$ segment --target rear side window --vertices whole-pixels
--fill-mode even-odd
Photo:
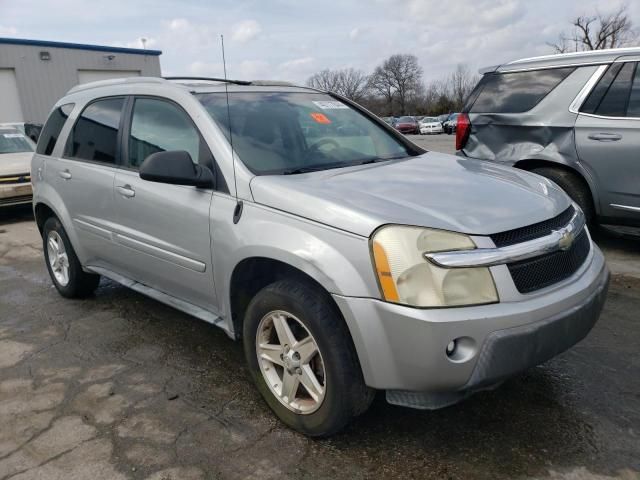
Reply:
[[[87,106],[79,117],[68,139],[65,151],[65,156],[78,159],[112,164],[116,164],[116,158],[118,139],[118,129],[125,98],[109,98],[96,101]]]
[[[628,108],[634,111],[637,107],[637,90],[634,100],[634,105],[632,106],[630,100],[636,67],[636,62],[630,62],[628,63],[615,63],[610,66],[591,93],[581,108],[581,112],[605,116],[618,117],[633,116],[632,112],[627,112]]]
[[[61,131],[68,117],[76,104],[70,103],[56,108],[50,115],[44,127],[39,139],[36,151],[38,154],[47,155],[51,155]]]
[[[573,72],[575,68],[558,68],[552,69],[511,73],[493,73],[485,75],[471,94],[467,108],[472,113],[520,113],[528,111],[534,107],[569,75]]]

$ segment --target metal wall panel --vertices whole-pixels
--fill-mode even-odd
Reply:
[[[108,71],[124,71],[135,72],[142,76],[161,76],[159,56],[152,54],[148,55],[80,49],[60,48],[50,46],[2,44],[0,46],[0,69],[14,69],[19,93],[19,99],[24,121],[43,123],[54,103],[72,87],[79,83],[79,70]],[[13,93],[0,90],[0,98],[5,98]],[[49,60],[41,59],[41,52],[48,52]]]

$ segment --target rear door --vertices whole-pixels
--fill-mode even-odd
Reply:
[[[603,75],[581,107],[575,126],[576,144],[579,158],[590,170],[598,188],[601,216],[619,221],[634,223],[640,222],[640,157],[639,153],[640,139],[640,71],[637,62],[613,63]]]
[[[117,253],[111,238],[114,222],[113,184],[118,156],[119,129],[125,101],[125,97],[110,97],[96,100],[88,104],[79,115],[68,136],[62,157],[46,161],[46,173],[49,180],[61,198],[70,217],[78,242],[76,249],[80,254],[83,265],[99,266],[105,268],[111,268],[111,260]],[[44,135],[37,148],[47,150],[53,140]]]
[[[117,232],[114,239],[122,247],[118,260],[118,271],[133,279],[167,294],[209,310],[216,310],[216,298],[213,280],[211,244],[209,226],[209,212],[213,197],[213,189],[159,183],[142,180],[138,172],[140,165],[151,154],[162,151],[183,150],[189,152],[194,162],[210,166],[213,160],[210,151],[188,114],[178,105],[166,99],[154,97],[138,97],[130,99],[122,144],[123,152],[122,167],[116,175],[113,193],[117,212]]]

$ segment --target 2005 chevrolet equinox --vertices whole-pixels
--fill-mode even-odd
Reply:
[[[367,409],[376,390],[384,390],[389,403],[424,409],[443,408],[558,354],[581,340],[598,320],[610,278],[600,250],[592,243],[581,209],[551,181],[537,175],[490,163],[424,151],[363,108],[340,96],[282,83],[145,78],[100,81],[75,87],[53,107],[32,160],[35,217],[43,239],[45,261],[55,287],[65,298],[92,295],[103,276],[222,328],[233,339],[242,339],[249,369],[260,393],[279,418],[294,429],[312,436],[331,435]]]

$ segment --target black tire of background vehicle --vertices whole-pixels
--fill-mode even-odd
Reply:
[[[43,247],[46,265],[53,283],[57,290],[63,297],[70,298],[83,298],[92,294],[98,287],[100,280],[100,275],[84,272],[64,228],[60,222],[56,217],[50,217],[45,222],[43,228]],[[47,244],[48,233],[53,230],[56,231],[63,241],[69,263],[69,282],[64,286],[59,284],[54,275],[49,262]]]
[[[285,424],[301,433],[313,437],[324,437],[334,434],[346,426],[352,418],[365,412],[369,408],[376,392],[365,385],[360,365],[348,330],[337,309],[325,292],[310,283],[291,280],[281,280],[267,286],[257,293],[248,306],[243,324],[243,339],[245,354],[250,372],[257,387],[268,405]],[[265,381],[259,366],[256,351],[256,334],[261,319],[268,313],[275,310],[284,310],[296,316],[305,326],[315,339],[322,356],[327,379],[325,396],[322,404],[315,412],[304,415],[295,413],[284,406],[274,395]]]
[[[593,200],[589,188],[585,185],[584,181],[575,174],[565,170],[551,167],[532,168],[532,172],[540,175],[553,181],[560,187],[580,206],[584,213],[588,225],[592,227],[595,217],[595,212],[593,204]]]

